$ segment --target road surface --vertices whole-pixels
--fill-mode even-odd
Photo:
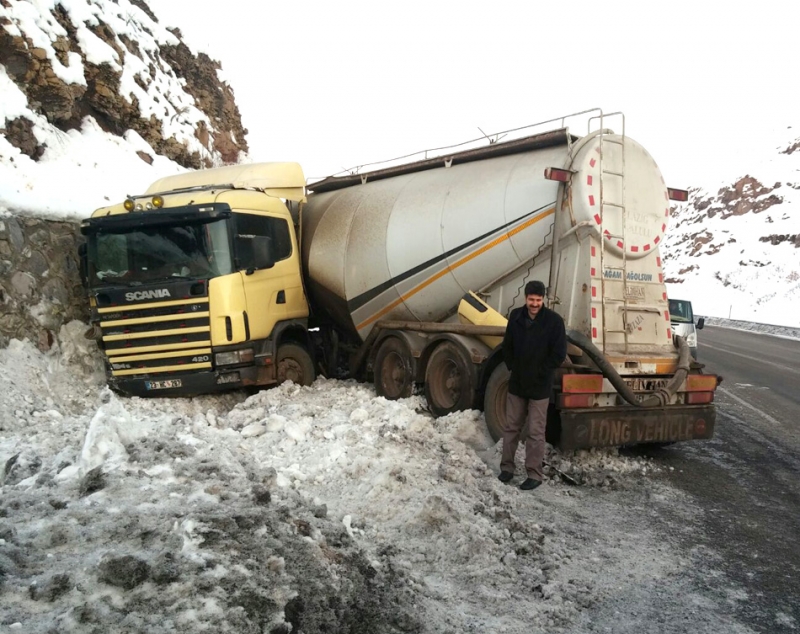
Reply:
[[[718,418],[713,441],[678,444],[651,454],[666,467],[670,482],[690,495],[703,511],[697,525],[688,525],[678,516],[671,518],[670,525],[677,528],[687,549],[700,558],[699,583],[706,583],[711,591],[722,577],[735,584],[725,588],[731,595],[731,614],[757,632],[800,632],[800,341],[708,326],[700,332],[698,360],[725,379],[717,391]]]

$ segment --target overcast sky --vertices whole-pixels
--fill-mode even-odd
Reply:
[[[237,97],[254,161],[297,160],[309,176],[321,176],[360,164],[475,138],[480,131],[495,132],[595,107],[625,112],[627,131],[652,153],[670,186],[707,185],[745,172],[756,156],[770,153],[777,144],[800,136],[800,91],[797,87],[796,36],[800,7],[790,2],[727,3],[716,6],[702,0],[559,2],[370,1],[308,2],[149,0],[161,21],[179,26],[190,44],[219,60]]]

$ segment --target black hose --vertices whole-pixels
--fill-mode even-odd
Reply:
[[[567,339],[586,353],[595,363],[603,374],[623,398],[632,405],[639,407],[662,407],[667,405],[685,379],[689,372],[690,356],[690,349],[683,337],[675,336],[674,340],[679,350],[679,359],[676,371],[669,383],[644,399],[640,399],[635,393],[625,382],[605,356],[591,341],[588,337],[575,330],[568,330]]]

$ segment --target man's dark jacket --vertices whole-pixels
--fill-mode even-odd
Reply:
[[[509,392],[519,397],[536,400],[549,398],[552,391],[555,371],[566,357],[567,348],[564,321],[557,313],[543,306],[534,320],[529,319],[526,305],[511,311],[503,343],[503,353],[505,362],[511,373],[509,387]]]

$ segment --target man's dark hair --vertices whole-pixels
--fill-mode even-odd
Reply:
[[[526,284],[524,291],[526,297],[529,295],[535,295],[543,297],[546,295],[546,288],[543,282],[539,281],[531,281]]]

